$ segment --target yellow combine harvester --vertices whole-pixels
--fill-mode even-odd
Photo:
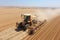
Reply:
[[[21,17],[23,19],[22,22],[18,23],[16,23],[17,29],[16,30],[18,31],[23,30],[24,31],[28,30],[28,31],[29,34],[33,34],[36,29],[40,27],[38,26],[40,26],[47,21],[45,20],[42,22],[37,20],[37,16],[36,16],[29,14],[22,14]]]

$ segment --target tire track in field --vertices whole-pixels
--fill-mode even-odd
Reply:
[[[9,21],[11,22],[6,25],[1,26],[0,29],[0,33],[3,29],[4,30],[8,28],[10,28],[9,25],[14,25],[16,26],[16,21],[15,20],[11,20],[13,21]],[[11,26],[11,27],[12,27],[13,26]]]
[[[7,39],[11,40],[9,39],[14,40],[15,40],[15,38],[19,40],[23,38],[28,35],[27,33],[23,33],[23,35],[19,34],[20,35],[15,34],[17,35]],[[21,37],[20,38],[20,36],[21,36]]]
[[[39,40],[42,40],[43,39],[44,40],[43,38],[44,32],[45,32],[45,35],[47,31],[46,32],[44,31],[44,28],[42,29],[42,32],[40,32],[41,30],[38,32],[39,34],[36,35],[34,36],[33,37],[31,36],[31,38],[29,38],[29,40],[36,40],[39,39]],[[52,31],[54,28],[50,27],[50,25],[52,25],[51,23],[49,25],[47,25],[47,27],[48,29],[45,29],[45,30],[48,30],[49,29],[50,30]],[[58,24],[57,19],[55,19],[57,23],[56,24],[54,23],[55,25],[53,25],[54,26],[56,25],[57,26],[56,24]],[[45,25],[44,27],[46,27]],[[52,30],[50,28],[52,28]],[[41,39],[39,37],[41,37]],[[41,35],[41,34],[43,34]],[[38,36],[40,36],[38,37]],[[59,21],[59,20],[58,21]],[[53,22],[53,21],[52,21]],[[54,21],[55,22],[55,21]],[[49,28],[48,28],[49,27]],[[40,35],[39,34],[40,34]],[[41,37],[42,36],[42,37]]]
[[[45,25],[47,24],[47,22],[45,23],[39,27],[37,31],[36,30],[35,34],[31,35],[28,35],[21,40],[27,40],[37,34],[38,34],[39,30]]]
[[[2,35],[0,35],[1,39],[4,39],[5,40],[5,39],[9,39],[9,38],[19,34],[21,33],[22,34],[21,32],[19,33],[18,32],[14,32],[15,30],[14,31],[11,31],[11,33],[10,33],[10,30],[8,29],[11,28],[11,30],[14,29],[13,25],[10,26],[8,26],[9,28],[6,29],[5,27],[5,30],[3,31],[3,35],[5,31],[9,34],[5,34],[5,36],[4,35],[3,36]],[[1,34],[2,32],[0,34]],[[12,27],[11,26],[12,26]],[[12,27],[13,27],[13,28]],[[9,31],[8,30],[9,30]],[[4,38],[5,38],[5,39]]]
[[[54,27],[49,27],[48,29],[46,29],[45,35],[48,32],[51,33],[49,31],[51,29],[51,31],[54,29]],[[44,30],[43,33],[41,32],[41,34],[43,34],[43,35],[40,35],[40,36],[42,36],[41,38],[43,38],[43,35],[44,35]],[[37,35],[38,36],[36,39],[38,39],[39,38],[39,34]]]
[[[51,30],[49,29],[50,31],[45,32],[46,35],[44,36],[44,33],[42,35],[40,34],[40,37],[38,36],[36,39],[38,39],[39,40],[40,39],[40,40],[45,40],[45,37],[48,35],[48,33],[51,33],[52,30],[54,30],[55,28],[51,28]],[[47,33],[47,32],[49,32]],[[44,36],[44,37],[43,37]],[[41,38],[40,38],[41,37]],[[48,38],[48,37],[47,37]],[[38,38],[39,38],[39,39]],[[49,39],[50,39],[50,38]]]
[[[58,25],[58,22],[57,21],[60,21],[59,19],[58,20],[56,18],[55,21],[54,20],[51,22],[50,26],[48,25],[47,29],[49,27],[52,27],[51,28],[44,31],[44,33],[41,35],[41,33],[40,34],[41,36],[38,38],[42,40],[45,40],[45,36],[46,38],[49,38],[49,36],[48,37],[46,37],[49,33],[52,33],[53,31],[56,27]],[[54,22],[52,23],[52,22]],[[48,30],[50,30],[48,31]],[[50,37],[50,38],[52,38]],[[54,27],[54,28],[53,28]],[[54,35],[54,34],[53,34]],[[44,36],[44,37],[43,36]],[[47,39],[46,40],[47,40]],[[51,39],[50,39],[51,40]]]
[[[9,34],[13,34],[15,31],[14,32],[14,28],[15,27],[11,27],[13,25],[9,26],[10,27],[12,28],[8,28],[0,33],[0,38],[4,39],[5,37],[5,39],[11,35]]]
[[[55,36],[55,38],[54,36],[52,40],[60,40],[60,29]],[[60,25],[59,26],[60,28]]]
[[[16,32],[14,27],[9,26],[12,28],[7,29],[0,33],[0,37],[2,39],[6,40],[11,37],[15,36],[16,34],[20,34],[22,32]],[[2,34],[3,32],[3,35],[1,35]]]
[[[10,23],[12,24],[6,25],[0,28],[0,32],[6,29],[10,28],[9,25],[15,25],[13,24],[15,23]],[[12,27],[13,26],[11,26],[11,27]]]
[[[14,19],[6,21],[5,22],[0,24],[0,29],[3,25],[4,26],[8,25],[14,22],[16,23],[17,19],[20,19],[18,18],[14,18]]]
[[[50,26],[51,25],[51,22],[49,22],[48,24],[44,25],[44,27],[40,29],[40,32],[42,32],[43,33],[44,30],[46,30],[48,26]],[[30,39],[31,40],[34,39],[35,40],[34,37],[36,38],[39,32],[37,32],[37,34],[33,35],[33,37],[31,36],[31,38],[30,37],[25,38],[27,40],[27,39]],[[40,36],[42,36],[40,35]],[[53,21],[52,21],[53,22]],[[36,37],[35,37],[36,36]]]
[[[44,34],[44,31],[47,30],[45,33],[51,29],[51,28],[54,29],[51,27],[46,26],[48,27],[44,30],[43,28],[43,31],[39,30],[41,31],[37,33],[40,33],[36,35],[28,40],[34,39],[32,40],[36,39],[34,40],[38,39],[38,36],[42,36],[43,35],[38,35],[41,34],[45,35]],[[52,25],[51,22],[49,26]],[[56,24],[55,23],[55,25],[56,25]],[[44,25],[44,27],[45,27],[45,26]],[[42,38],[43,37],[41,37],[41,38]]]
[[[21,31],[20,33],[10,37],[11,38],[6,39],[9,40],[20,40],[26,36],[27,34],[26,30],[25,32]]]

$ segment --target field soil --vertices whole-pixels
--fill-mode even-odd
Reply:
[[[60,40],[60,12],[59,12],[59,9],[55,9],[53,10],[53,9],[43,9],[41,8],[41,9],[39,8],[38,10],[37,8],[15,8],[15,7],[2,7],[0,8],[0,40]],[[43,20],[45,18],[48,21],[44,24],[42,26],[40,26],[40,28],[38,29],[34,35],[28,35],[27,31],[19,31],[19,32],[15,31],[16,28],[16,22],[21,22],[23,20],[21,19],[21,14],[29,13],[33,15],[37,15],[38,16],[38,19],[40,19]],[[57,14],[54,14],[54,13],[57,13]],[[59,14],[59,17],[58,14]],[[48,11],[48,10],[50,10]],[[49,16],[49,15],[51,15]],[[50,17],[50,16],[52,16]],[[51,14],[50,14],[51,13]]]

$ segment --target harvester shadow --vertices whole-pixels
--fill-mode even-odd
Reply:
[[[19,25],[15,30],[16,31],[18,31],[16,32],[22,31],[23,26]]]
[[[18,28],[14,30],[17,32],[22,31],[22,29]]]
[[[18,32],[21,31],[26,31],[26,28],[24,26],[20,25],[14,30]]]

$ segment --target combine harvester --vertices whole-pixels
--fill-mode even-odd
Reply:
[[[43,21],[39,21],[37,20],[37,16],[36,16],[29,14],[21,14],[22,22],[18,23],[17,21],[16,26],[17,26],[16,31],[21,31],[21,30],[25,31],[28,30],[28,34],[30,35],[35,33],[36,30],[37,32],[37,30],[40,26],[46,22],[45,18]]]

